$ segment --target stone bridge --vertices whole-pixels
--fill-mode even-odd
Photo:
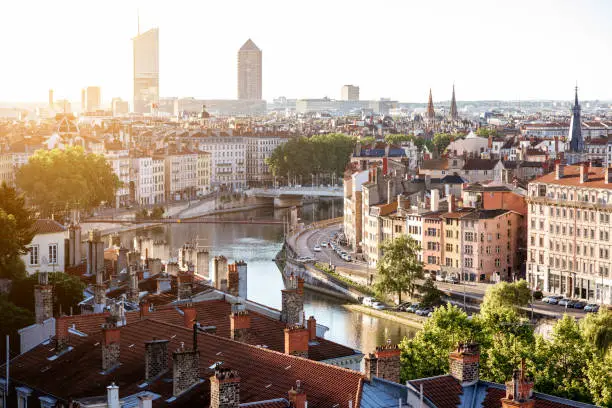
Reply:
[[[247,195],[263,200],[272,199],[275,207],[279,208],[295,206],[302,206],[304,197],[313,198],[327,197],[332,198],[340,198],[344,196],[343,187],[307,187],[303,187],[259,188],[250,189],[246,191]]]

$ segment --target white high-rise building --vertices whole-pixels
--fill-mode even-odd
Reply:
[[[133,110],[137,113],[149,113],[152,109],[156,108],[159,101],[159,28],[154,28],[138,35],[133,39],[134,67],[134,97]]]

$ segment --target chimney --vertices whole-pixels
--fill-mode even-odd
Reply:
[[[239,278],[237,264],[235,263],[233,264],[229,264],[227,268],[227,290],[230,295],[238,297]]]
[[[588,177],[589,167],[588,163],[584,163],[580,164],[580,183],[582,184],[588,181]]]
[[[157,294],[163,293],[171,290],[171,278],[167,275],[169,274],[162,274],[156,279],[157,287]]]
[[[479,357],[480,359],[479,346],[477,343],[466,344],[460,343],[456,351],[450,353],[449,360],[450,374],[461,383],[462,386],[469,386],[475,384],[479,378]]]
[[[431,175],[429,174],[425,174],[424,176],[424,180],[425,190],[429,191],[431,188]]]
[[[246,310],[242,310],[240,311],[233,311],[230,315],[230,333],[232,340],[243,342],[247,342],[249,334],[251,324],[249,312]]]
[[[139,299],[139,283],[138,274],[135,266],[131,265],[129,267],[129,271],[127,297],[128,301],[134,303],[138,303]]]
[[[454,195],[450,194],[447,196],[448,208],[448,212],[451,213],[455,211],[455,199]]]
[[[296,326],[291,326],[284,329],[285,347],[285,354],[287,354],[304,358],[308,358],[309,338],[309,330],[300,325],[294,325]]]
[[[107,387],[107,407],[110,408],[121,408],[120,406],[119,395],[119,387],[115,385],[114,381],[111,385]]]
[[[369,353],[365,356],[364,361],[364,373],[368,381],[371,381],[373,377],[377,377],[377,361],[376,357],[374,353]]]
[[[196,384],[200,382],[199,373],[199,351],[186,349],[183,342],[181,345],[173,354],[173,395],[178,396]]]
[[[37,324],[41,324],[46,320],[53,316],[53,288],[48,281],[48,272],[38,272],[38,280],[39,284],[35,286],[34,292],[35,298],[35,321]]]
[[[94,284],[94,306],[93,304],[94,309],[94,313],[102,313],[106,306],[106,288],[105,284],[102,283],[98,284]]]
[[[393,179],[389,179],[387,182],[387,204],[392,204],[395,199],[395,183]]]
[[[247,282],[248,274],[247,263],[242,260],[236,262],[237,271],[239,280],[238,285],[238,296],[244,299],[248,298],[247,297]]]
[[[502,408],[533,408],[535,405],[535,400],[532,398],[534,382],[528,381],[525,376],[525,362],[523,358],[521,362],[521,369],[513,371],[512,381],[506,382],[506,397],[501,399],[502,404]]]
[[[197,321],[197,311],[193,305],[193,304],[189,303],[182,307],[181,309],[183,313],[184,321],[184,327],[191,329],[193,326]]]
[[[108,318],[103,327],[102,360],[102,371],[107,372],[119,365],[120,361],[120,330],[113,318]]]
[[[61,316],[56,319],[55,327],[56,329],[55,342],[56,340],[56,353],[60,353],[62,351],[68,346],[69,342],[69,318],[66,316]]]
[[[564,167],[565,167],[561,162],[561,160],[557,160],[559,159],[555,160],[555,179],[558,180],[562,179],[564,176]]]
[[[292,386],[288,393],[288,398],[291,408],[307,408],[307,401],[306,394],[301,386],[301,381],[297,379],[295,390]]]
[[[214,375],[210,377],[211,397],[210,408],[238,408],[240,403],[240,378],[237,371],[228,369],[216,368]]]
[[[117,273],[121,273],[123,270],[128,268],[128,257],[127,255],[129,251],[128,249],[124,247],[120,247],[118,250],[117,267]]]
[[[142,319],[149,315],[151,306],[148,301],[148,300],[144,299],[139,305],[140,317]]]
[[[177,286],[178,300],[186,300],[192,298],[193,279],[193,275],[187,272],[180,272],[177,276]]]
[[[196,257],[196,268],[195,273],[199,275],[208,279],[209,277],[209,268],[210,256],[208,251],[198,251]]]
[[[313,341],[316,340],[317,335],[316,331],[317,327],[316,324],[316,320],[314,316],[310,316],[307,322],[307,327],[309,334],[309,341]]]
[[[214,281],[215,288],[222,291],[227,291],[227,266],[228,268],[227,259],[223,256],[217,256],[213,258],[213,266],[212,277]]]
[[[292,277],[289,284],[289,288],[281,290],[282,300],[281,316],[280,317],[281,321],[287,323],[287,325],[293,325],[300,324],[303,313],[303,304],[304,300],[303,295],[303,290],[304,280],[300,277]]]
[[[398,346],[391,344],[390,340],[388,340],[387,344],[376,348],[375,354],[376,364],[376,377],[399,383],[400,379],[400,356],[401,352]]]
[[[606,167],[604,171],[605,184],[612,184],[612,168],[608,167]]]
[[[145,342],[145,381],[150,382],[166,372],[168,369],[168,346],[169,340],[153,340]]]
[[[147,394],[143,395],[138,396],[138,408],[152,408],[152,396]]]
[[[431,212],[435,212],[439,211],[439,208],[440,194],[438,189],[432,189],[431,191],[430,208]]]

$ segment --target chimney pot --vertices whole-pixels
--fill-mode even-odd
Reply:
[[[301,381],[297,379],[295,388],[292,387],[288,392],[288,398],[291,408],[307,408],[307,397],[304,391],[301,386]]]
[[[179,395],[200,381],[199,374],[199,352],[196,350],[185,349],[182,343],[180,348],[173,352],[173,395],[178,396]]]
[[[108,408],[120,408],[119,395],[119,387],[114,384],[116,383],[111,383],[111,385],[107,387],[107,404]]]
[[[316,340],[316,328],[317,328],[316,324],[316,320],[314,316],[310,316],[307,322],[307,326],[309,334],[309,340],[312,341]]]
[[[237,341],[246,342],[250,329],[251,324],[249,312],[245,310],[246,311],[238,311],[230,313],[230,334],[232,339]]]
[[[210,377],[211,389],[211,399],[210,408],[238,408],[240,403],[240,378],[237,371],[226,368],[216,368],[214,375]]]
[[[184,327],[188,328],[192,328],[194,324],[197,320],[197,310],[190,303],[182,308],[184,320]]]
[[[478,344],[474,343],[470,344],[459,344],[459,345],[456,351],[450,353],[449,359],[450,361],[450,374],[462,384],[462,386],[470,386],[477,382],[479,378],[479,360],[480,356]]]
[[[588,174],[589,170],[589,166],[588,163],[582,163],[580,166],[580,183],[582,184],[588,181],[589,177]]]
[[[140,395],[138,398],[138,408],[152,408],[152,398],[150,395],[146,394],[144,395]]]
[[[151,381],[168,370],[168,346],[169,340],[154,340],[145,342],[145,381]]]
[[[401,352],[398,346],[390,343],[390,340],[387,345],[378,346],[374,354],[376,363],[376,377],[399,383],[400,379],[400,356]]]
[[[102,360],[102,367],[103,371],[108,371],[120,364],[120,329],[112,322],[112,318],[109,318],[109,323],[106,323],[103,328]]]

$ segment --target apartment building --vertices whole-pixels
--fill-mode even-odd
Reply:
[[[532,288],[590,301],[612,304],[612,268],[610,235],[612,234],[612,227],[610,221],[612,209],[612,170],[608,168],[600,168],[590,167],[586,164],[567,166],[557,163],[554,171],[531,182],[528,187],[528,244],[527,277]]]
[[[190,151],[176,151],[176,150],[165,155],[165,172],[164,176],[166,197],[168,201],[182,200],[189,199],[193,199],[197,196],[198,186],[198,153]]]
[[[344,177],[344,213],[343,217],[344,233],[349,247],[355,249],[360,246],[363,238],[362,189],[363,183],[367,182],[370,172],[369,170],[363,170]]]
[[[129,150],[125,148],[119,143],[112,143],[105,146],[103,154],[111,167],[114,173],[119,178],[120,185],[115,194],[115,205],[117,208],[128,204],[130,197],[130,161]]]
[[[246,158],[247,182],[249,186],[255,187],[272,185],[273,181],[273,176],[268,166],[265,161],[269,158],[274,150],[279,146],[287,142],[287,138],[271,136],[253,136],[249,137],[244,137],[246,144]]]
[[[197,175],[198,195],[205,195],[211,191],[211,157],[212,155],[208,152],[198,152],[197,163]]]
[[[211,153],[211,188],[216,189],[240,190],[247,188],[247,177],[246,170],[247,148],[244,136],[216,136],[212,137],[203,137],[198,139],[197,145],[199,150]]]
[[[2,152],[0,155],[0,184],[5,183],[11,187],[14,183],[14,173],[13,158],[12,153],[6,152]]]

